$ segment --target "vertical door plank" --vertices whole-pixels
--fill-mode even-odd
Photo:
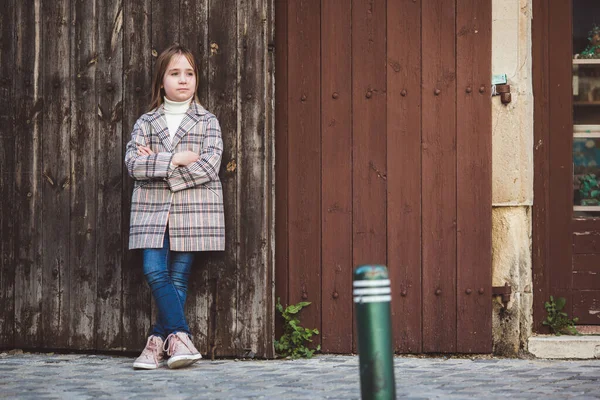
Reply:
[[[204,107],[208,107],[208,90],[209,86],[208,77],[209,47],[208,42],[208,0],[192,1],[181,1],[181,25],[182,33],[180,43],[192,51],[196,57],[199,71],[197,96]],[[210,293],[208,281],[209,272],[207,266],[201,261],[205,258],[201,256],[196,258],[190,276],[186,304],[186,315],[190,329],[194,336],[194,343],[202,354],[208,354],[208,339],[207,341],[209,299]]]
[[[423,8],[422,19],[422,38],[423,48],[422,71],[423,75],[422,100],[424,114],[422,120],[422,212],[423,312],[423,352],[456,352],[456,132],[455,53],[455,0],[441,0]]]
[[[15,157],[15,207],[14,218],[18,222],[15,226],[15,287],[14,291],[15,303],[15,347],[23,348],[40,347],[42,343],[42,278],[43,272],[42,245],[42,151],[41,142],[43,126],[42,70],[44,57],[41,52],[42,18],[41,4],[31,1],[17,2],[15,4],[15,20],[20,22],[15,26],[15,69],[15,103],[16,113],[15,136],[16,140]]]
[[[533,234],[533,285],[534,291],[533,302],[534,332],[548,332],[548,328],[541,325],[547,315],[543,303],[549,299],[549,283],[550,269],[549,246],[549,210],[549,113],[549,90],[548,69],[550,64],[549,60],[548,37],[548,18],[549,0],[533,0],[532,43],[533,90],[535,98],[534,107],[534,170],[534,194],[532,236]]]
[[[239,179],[237,207],[239,219],[239,266],[237,280],[237,333],[242,352],[247,353],[264,354],[270,341],[266,334],[269,330],[267,315],[272,309],[271,303],[272,277],[270,273],[268,255],[268,232],[269,228],[267,202],[270,188],[268,182],[269,164],[269,132],[267,131],[266,110],[269,103],[266,83],[267,47],[267,34],[265,22],[267,18],[267,0],[242,1],[238,6],[239,15],[238,28],[238,57],[241,76],[240,99],[241,127],[240,125],[238,175]]]
[[[353,164],[353,258],[355,266],[362,264],[386,264],[386,182],[387,176],[386,167],[386,6],[386,2],[381,0],[354,0],[352,5],[352,78]]]
[[[151,39],[151,0],[146,0],[142,2],[123,2],[123,8],[124,23],[123,48],[124,71],[123,82],[124,104],[123,109],[122,160],[124,157],[125,146],[131,137],[131,132],[136,120],[146,111],[149,104],[151,88],[152,52]],[[131,195],[134,181],[129,177],[122,161],[123,171],[122,220],[123,242],[123,253],[122,286],[123,290],[122,301],[122,314],[123,350],[137,350],[144,347],[150,327],[151,294],[143,274],[142,268],[141,251],[128,251]]]
[[[549,49],[549,58],[548,77],[550,84],[550,99],[565,99],[561,101],[551,101],[549,106],[550,141],[549,158],[552,162],[552,172],[550,176],[549,192],[551,221],[549,243],[549,255],[551,262],[550,286],[552,291],[572,288],[572,248],[567,243],[571,243],[573,198],[572,193],[568,188],[572,186],[573,171],[572,148],[573,137],[572,114],[572,102],[567,100],[572,97],[572,41],[563,39],[572,35],[571,0],[559,0],[549,2],[548,26],[552,27],[548,33],[548,41],[553,44]]]
[[[353,313],[352,276],[353,272],[352,247],[352,72],[352,33],[351,29],[352,13],[350,1],[322,1],[321,22],[322,30],[321,43],[323,56],[322,63],[321,98],[322,116],[321,120],[322,140],[322,202],[321,206],[322,224],[323,273],[322,286],[323,294],[322,301],[323,325],[321,330],[323,352],[340,353],[352,353]]]
[[[14,295],[15,285],[14,243],[15,215],[15,141],[15,92],[16,84],[15,79],[23,79],[15,72],[15,37],[14,33],[16,29],[15,5],[13,0],[5,2],[6,8],[0,16],[0,192],[2,196],[0,203],[0,347],[14,347],[14,325],[15,299]]]
[[[276,157],[275,168],[276,194],[275,231],[275,296],[283,304],[289,304],[289,262],[288,251],[289,247],[288,234],[288,193],[289,189],[288,178],[288,90],[289,86],[288,79],[288,4],[288,0],[275,0],[275,51],[276,55],[275,74],[275,150]],[[276,339],[282,335],[282,319],[276,311]]]
[[[220,176],[222,182],[225,207],[226,247],[225,251],[207,255],[205,264],[209,271],[211,293],[209,321],[209,343],[211,355],[222,356],[236,355],[237,342],[235,336],[237,331],[236,320],[236,309],[238,302],[236,294],[238,274],[237,265],[239,247],[238,214],[239,210],[238,199],[238,170],[227,170],[227,166],[232,160],[239,161],[239,153],[245,149],[239,149],[240,130],[238,124],[238,113],[239,95],[237,89],[238,77],[237,42],[238,4],[236,0],[211,0],[208,25],[211,54],[209,61],[209,80],[208,109],[218,118],[221,125],[224,147]]]
[[[97,289],[96,240],[97,234],[96,223],[97,219],[96,156],[96,116],[98,112],[95,91],[95,79],[98,57],[96,45],[97,8],[81,1],[73,1],[71,5],[72,24],[71,29],[71,58],[63,61],[67,72],[69,67],[66,63],[71,62],[70,69],[74,78],[70,85],[71,106],[70,143],[71,147],[70,158],[70,237],[69,274],[70,300],[68,312],[70,337],[69,348],[76,349],[91,349],[95,343],[95,309]]]
[[[288,3],[288,64],[289,68],[288,95],[288,169],[289,267],[289,302],[295,304],[301,301],[308,301],[312,304],[302,311],[301,317],[305,327],[321,329],[321,143],[320,116],[321,110],[320,81],[320,0],[295,0]],[[318,336],[313,342],[315,346],[321,342]]]
[[[95,332],[97,337],[95,348],[101,350],[120,350],[122,345],[121,314],[122,276],[122,262],[123,256],[121,244],[128,231],[119,229],[122,225],[122,213],[123,123],[123,5],[121,0],[97,0],[98,19],[96,85],[96,98],[98,110],[97,135],[97,208],[97,265],[98,273]]]
[[[388,264],[392,287],[392,319],[395,351],[405,353],[421,353],[421,137],[421,15],[422,1],[415,2],[388,2],[387,19],[387,99],[387,149],[389,155],[387,159],[388,180],[387,207]]]
[[[457,148],[457,286],[457,351],[463,353],[491,353],[492,346],[491,316],[492,312],[491,293],[491,209],[492,177],[491,162],[492,158],[491,143],[491,100],[489,88],[489,81],[491,74],[491,43],[492,1],[457,0],[456,50]]]
[[[70,64],[70,2],[66,0],[59,0],[51,2],[42,2],[43,23],[42,38],[53,38],[43,42],[43,65],[44,133],[42,138],[42,190],[43,202],[41,206],[43,218],[42,230],[43,266],[43,300],[42,319],[43,335],[41,347],[68,348],[70,333],[69,329],[70,289],[69,253],[70,235],[70,196],[71,176],[69,155],[70,151],[70,123],[71,115],[70,104],[71,71]]]
[[[387,232],[386,219],[387,167],[386,138],[387,118],[386,101],[386,0],[352,0],[352,89],[353,175],[353,266],[364,264],[387,264]]]

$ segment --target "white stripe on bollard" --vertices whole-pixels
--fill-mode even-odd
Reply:
[[[389,279],[381,279],[379,280],[359,280],[353,281],[353,287],[375,287],[390,286],[390,282],[391,283]]]
[[[391,300],[391,295],[383,295],[379,296],[360,296],[354,297],[354,302],[357,303],[363,303],[384,302],[390,302]]]
[[[353,295],[357,296],[358,295],[371,295],[386,294],[390,294],[391,292],[391,288],[389,287],[376,287],[374,288],[366,288],[354,289],[353,291]]]

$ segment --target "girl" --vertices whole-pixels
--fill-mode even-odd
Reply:
[[[134,368],[156,369],[163,363],[164,351],[170,356],[167,363],[170,368],[186,367],[202,358],[192,342],[184,311],[189,274],[195,251],[223,251],[225,246],[225,235],[222,186],[218,176],[223,148],[220,127],[216,117],[201,106],[196,95],[197,88],[198,64],[190,51],[179,45],[172,45],[159,55],[155,66],[150,111],[137,120],[126,148],[125,162],[130,176],[135,180],[132,196],[129,249],[143,249],[143,270],[158,309],[158,317],[142,353],[134,362]]]

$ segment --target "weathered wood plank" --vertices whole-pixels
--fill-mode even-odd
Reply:
[[[234,160],[239,163],[239,142],[241,133],[238,124],[238,112],[239,96],[237,87],[238,81],[237,46],[237,0],[211,0],[208,25],[211,54],[209,61],[209,80],[208,109],[219,119],[224,145],[220,176],[222,182],[225,207],[226,243],[225,252],[221,252],[210,254],[206,264],[209,271],[211,294],[209,329],[209,343],[211,356],[235,356],[240,350],[237,335],[238,330],[236,312],[238,302],[237,295],[237,280],[238,273],[237,264],[240,240],[238,226],[239,205],[238,190],[239,176],[237,170],[228,170],[227,165]]]
[[[351,29],[352,17],[349,1],[322,1],[321,20],[322,33],[321,38],[322,59],[321,100],[322,113],[321,124],[322,137],[321,174],[322,181],[321,186],[322,193],[321,210],[322,237],[321,248],[325,249],[322,256],[322,348],[324,352],[339,353],[352,353],[353,320],[352,279],[353,270],[352,247],[352,87]]]
[[[0,192],[2,196],[0,203],[0,347],[14,347],[15,277],[14,241],[15,217],[15,143],[15,90],[16,86],[15,61],[15,37],[16,25],[14,0],[9,0],[4,3],[6,8],[0,15]]]
[[[488,79],[491,75],[492,11],[492,1],[458,0],[456,14],[456,112],[456,145],[457,213],[456,217],[457,273],[457,351],[461,353],[490,353],[492,349],[492,305],[490,297],[492,283],[491,228],[492,183],[491,102]]]
[[[548,68],[549,64],[548,43],[548,0],[533,0],[533,7],[532,36],[532,76],[535,99],[534,106],[534,167],[534,194],[532,234],[533,248],[533,286],[534,290],[533,303],[534,331],[541,333],[548,333],[548,328],[542,325],[547,315],[543,303],[549,299],[549,277],[550,273],[549,244],[549,142],[549,91]]]
[[[118,350],[122,348],[122,337],[124,333],[121,329],[122,310],[121,306],[122,282],[122,262],[123,256],[121,243],[128,232],[118,228],[122,226],[122,211],[123,123],[123,5],[121,0],[97,0],[98,20],[96,81],[97,121],[97,160],[96,164],[97,174],[97,291],[95,325],[94,331],[96,335],[95,348],[105,350]]]
[[[387,150],[390,155],[387,159],[388,184],[387,204],[388,266],[392,287],[392,319],[395,351],[403,353],[421,352],[421,134],[421,36],[420,29],[422,1],[415,2],[388,2],[387,15]]]
[[[207,108],[209,91],[208,69],[210,50],[208,39],[208,15],[209,9],[208,0],[191,2],[187,1],[181,2],[181,15],[186,16],[181,21],[181,30],[185,33],[181,35],[181,44],[187,47],[195,54],[199,70],[197,95],[202,104]],[[209,350],[208,339],[208,316],[210,292],[209,287],[209,267],[204,263],[206,254],[197,257],[191,271],[186,302],[186,314],[191,332],[194,334],[194,342],[202,354],[207,354]]]
[[[271,340],[265,333],[270,331],[267,316],[271,309],[272,286],[268,253],[270,247],[268,242],[269,216],[267,199],[269,198],[269,142],[270,134],[267,130],[266,117],[267,108],[270,102],[266,100],[268,95],[266,83],[267,71],[267,0],[247,0],[238,2],[238,59],[241,76],[240,87],[240,108],[241,120],[238,156],[238,193],[237,206],[239,218],[239,250],[237,284],[237,327],[236,338],[240,343],[238,351],[247,352],[264,355]]]
[[[266,20],[266,38],[268,50],[266,72],[266,107],[265,112],[267,141],[266,146],[267,185],[265,205],[267,209],[267,263],[267,278],[269,283],[264,294],[265,302],[263,307],[265,316],[264,330],[259,334],[263,335],[264,351],[260,356],[268,358],[275,357],[274,345],[275,325],[275,299],[274,295],[275,275],[275,192],[276,185],[275,178],[275,112],[274,108],[275,94],[275,8],[274,0],[266,0],[267,15]]]
[[[275,196],[276,200],[275,211],[275,297],[285,304],[289,304],[289,262],[288,251],[289,247],[288,234],[288,129],[288,36],[288,0],[275,0],[275,21],[275,47],[276,58],[275,69],[275,149],[276,158],[275,167]],[[275,327],[276,325],[275,337],[279,338],[283,332],[281,318],[276,311]]]
[[[387,264],[387,211],[386,207],[387,181],[386,120],[387,116],[386,75],[386,0],[353,0],[352,5],[352,79],[353,183],[353,265],[370,264]],[[356,350],[356,336],[354,346]]]
[[[96,26],[97,22],[96,7],[90,7],[82,1],[71,2],[71,49],[70,72],[75,78],[70,87],[71,107],[70,140],[70,169],[71,173],[70,186],[70,250],[67,270],[70,290],[70,300],[68,312],[69,326],[69,349],[92,349],[95,344],[95,320],[97,285],[96,245],[97,229],[96,145],[96,117],[98,110],[95,93],[95,79],[98,57],[96,45]],[[68,72],[70,66],[64,65]],[[69,61],[63,60],[65,64]]]
[[[181,16],[180,12],[181,6],[179,1],[152,0],[151,17],[150,21],[151,25],[152,49],[159,54],[170,45],[174,43],[179,42],[181,34],[181,26],[180,22],[188,16]]]
[[[456,352],[456,126],[455,15],[455,0],[440,0],[434,5],[423,8],[422,19],[422,43],[427,44],[422,47],[422,74],[423,78],[422,95],[423,114],[422,119],[422,249],[423,337],[423,352]]]
[[[42,227],[43,271],[42,347],[68,348],[71,333],[69,320],[71,288],[69,284],[70,206],[70,190],[71,182],[70,159],[66,155],[70,153],[70,138],[71,112],[70,105],[71,83],[70,48],[70,22],[72,17],[69,0],[59,0],[52,2],[42,2],[43,25],[41,38],[53,38],[45,41],[42,47],[43,73],[43,95],[44,103],[43,116],[44,132],[42,140],[42,189],[43,202],[41,206],[43,221]]]
[[[197,78],[198,82],[198,89],[197,94],[201,103],[204,105],[208,104],[208,92],[209,84],[208,80],[210,48],[208,39],[208,21],[209,5],[208,0],[201,0],[192,2],[183,0],[180,5],[182,18],[180,19],[181,31],[180,43],[190,49],[194,54],[198,63],[199,75]]]
[[[600,325],[600,290],[594,290],[592,291],[581,291],[573,292],[572,299],[572,311],[570,308],[564,311],[568,313],[569,317],[576,317],[580,320],[576,323],[584,325]],[[569,299],[567,299],[567,306],[569,306]]]
[[[15,245],[15,283],[15,337],[14,346],[22,348],[40,347],[42,342],[42,273],[43,269],[42,250],[42,154],[41,141],[43,125],[42,71],[43,65],[40,43],[42,32],[42,12],[39,2],[24,1],[15,3],[16,24],[15,63],[16,74],[19,78],[15,80],[15,102],[16,114],[15,135],[16,139],[15,158],[15,222]]]
[[[579,290],[592,290],[600,287],[600,254],[575,254],[573,257],[573,286]]]
[[[576,218],[572,220],[572,228],[573,232],[572,239],[572,250],[574,257],[578,254],[596,254],[600,253],[600,230],[598,227],[600,223],[600,219],[596,218]]]
[[[321,141],[320,118],[321,111],[320,92],[321,81],[320,70],[320,0],[299,0],[288,2],[288,71],[289,77],[288,86],[288,188],[289,304],[295,304],[301,301],[309,301],[311,305],[302,311],[301,317],[304,327],[321,329]],[[322,341],[318,335],[312,343],[316,346]]]
[[[600,231],[574,231],[572,237],[572,252],[575,254],[594,254],[600,253]],[[562,283],[558,282],[553,283],[556,285]],[[553,273],[556,270],[552,269]],[[563,274],[560,276],[564,278]],[[565,287],[563,286],[557,286],[560,287]]]
[[[172,44],[179,42],[181,35],[181,23],[182,18],[180,13],[181,1],[176,1],[152,0],[151,29],[153,61],[152,62],[152,70],[154,75],[156,64],[156,60],[159,54]],[[158,318],[158,310],[154,298],[152,298],[151,320],[153,324]]]
[[[124,54],[123,99],[123,126],[122,149],[131,138],[130,133],[138,117],[147,110],[151,88],[152,52],[150,19],[151,15],[151,0],[132,3],[127,1],[123,3],[124,26],[123,47]],[[141,251],[128,251],[129,214],[133,182],[123,165],[122,215],[123,233],[123,261],[122,276],[123,280],[122,309],[122,322],[123,342],[122,347],[127,350],[136,350],[144,347],[150,327],[150,314],[151,294],[143,274],[141,260]]]

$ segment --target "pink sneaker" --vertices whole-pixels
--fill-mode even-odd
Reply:
[[[148,338],[147,343],[144,349],[139,357],[134,361],[133,366],[134,369],[156,369],[164,364],[163,341],[159,336],[152,335]]]
[[[167,363],[168,367],[174,369],[189,366],[202,358],[201,354],[198,351],[187,334],[183,332],[176,332],[178,333],[173,333],[168,336],[165,342],[165,346],[169,346],[165,350],[170,357]]]

